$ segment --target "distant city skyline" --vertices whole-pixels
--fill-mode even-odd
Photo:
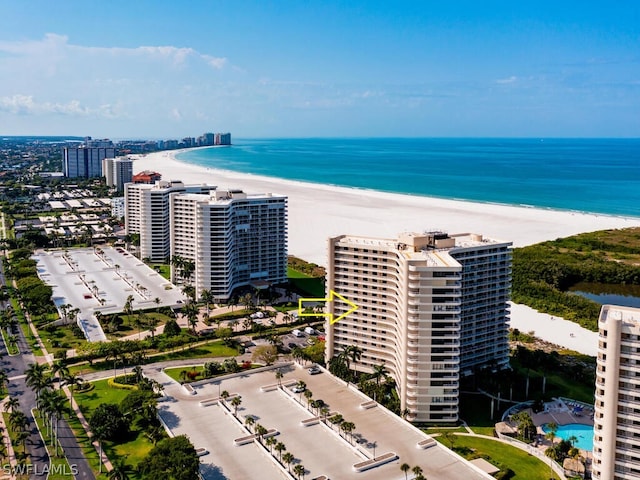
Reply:
[[[640,4],[630,1],[605,4],[569,2],[392,2],[265,2],[257,0],[208,2],[196,0],[185,5],[166,1],[61,2],[0,0],[0,135],[88,135],[118,139],[147,138],[179,138],[207,131],[229,131],[237,138],[342,137],[640,137]]]

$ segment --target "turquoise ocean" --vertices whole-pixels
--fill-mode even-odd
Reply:
[[[206,167],[292,180],[433,197],[625,216],[640,217],[640,139],[534,139],[374,138],[368,139],[310,138],[306,139],[234,139],[231,147],[197,149],[178,154],[178,160]]]

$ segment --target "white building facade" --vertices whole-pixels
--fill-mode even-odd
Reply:
[[[372,372],[374,366],[383,363],[397,384],[402,410],[408,412],[408,419],[418,422],[455,422],[458,418],[459,377],[463,369],[508,364],[508,305],[510,286],[511,261],[510,244],[467,234],[450,236],[439,231],[423,234],[402,234],[396,239],[382,239],[342,236],[329,239],[329,262],[327,290],[333,290],[358,305],[357,310],[335,324],[327,326],[326,358],[328,362],[350,344],[359,347],[363,352],[360,360],[351,366],[361,371]],[[350,307],[333,302],[326,305],[334,317],[346,312]],[[479,267],[479,259],[493,264],[493,268]],[[481,344],[474,339],[473,331],[483,336]],[[503,272],[490,276],[487,271]]]
[[[171,257],[178,256],[195,264],[195,271],[191,279],[179,279],[192,284],[198,294],[205,289],[210,290],[216,299],[229,299],[234,289],[243,286],[252,286],[256,288],[264,288],[271,284],[284,283],[287,279],[287,197],[270,194],[249,195],[239,190],[225,191],[212,191],[208,194],[196,194],[182,193],[171,195]],[[177,280],[175,267],[172,271],[172,279]]]
[[[186,186],[180,181],[159,181],[154,184],[138,184],[128,183],[124,185],[125,209],[125,227],[127,235],[140,234],[140,258],[147,258],[154,262],[168,262],[170,258],[170,231],[171,225],[170,216],[170,194],[180,192],[207,192],[217,187],[208,185]]]
[[[604,305],[601,310],[598,324],[599,330],[598,357],[597,357],[592,478],[599,480],[628,480],[640,478],[640,309],[636,308]]]

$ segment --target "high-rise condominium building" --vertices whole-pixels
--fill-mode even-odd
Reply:
[[[395,239],[384,239],[342,236],[329,239],[329,262],[327,290],[333,290],[356,304],[359,309],[327,328],[326,358],[328,362],[348,346],[358,346],[362,351],[361,359],[350,365],[358,370],[372,373],[374,366],[383,363],[397,384],[402,411],[408,411],[409,420],[420,422],[452,422],[458,419],[459,373],[473,372],[474,368],[500,368],[508,364],[508,306],[511,270],[511,244],[488,239],[476,234],[449,235],[440,231],[422,234],[406,233]],[[336,317],[346,312],[350,306],[333,302],[327,304],[328,311]]]
[[[598,326],[599,330],[598,354],[597,358],[592,478],[599,480],[628,480],[640,478],[640,354],[640,309],[636,308],[604,305],[601,310]]]
[[[83,147],[71,148],[65,147],[63,150],[63,172],[65,177],[72,178],[90,178],[103,176],[102,165],[102,160],[106,158],[114,158],[116,150],[114,147]]]
[[[149,258],[152,262],[166,262],[170,257],[170,229],[169,206],[170,194],[178,192],[186,192],[205,193],[217,187],[208,185],[186,186],[180,181],[159,181],[154,184],[140,184],[128,183],[124,185],[125,207],[125,227],[127,234],[140,234],[140,258]]]
[[[183,193],[171,195],[171,256],[178,256],[195,264],[195,270],[191,278],[180,279],[174,267],[172,273],[173,279],[188,282],[194,286],[198,295],[205,289],[210,290],[215,298],[228,299],[236,287],[251,286],[261,289],[271,284],[284,283],[287,279],[287,197],[268,194],[249,195],[239,190],[225,191],[211,191],[209,195]]]
[[[106,158],[102,160],[102,174],[105,178],[107,186],[116,187],[118,192],[123,192],[125,183],[132,182],[133,176],[133,161],[126,157],[118,157],[114,158]]]

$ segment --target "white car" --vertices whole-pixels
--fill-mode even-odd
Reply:
[[[320,368],[316,366],[313,366],[308,369],[308,373],[311,375],[313,375],[321,373],[321,372]]]
[[[299,385],[297,385],[293,387],[292,391],[295,393],[301,393],[305,391],[306,389],[306,387]]]

